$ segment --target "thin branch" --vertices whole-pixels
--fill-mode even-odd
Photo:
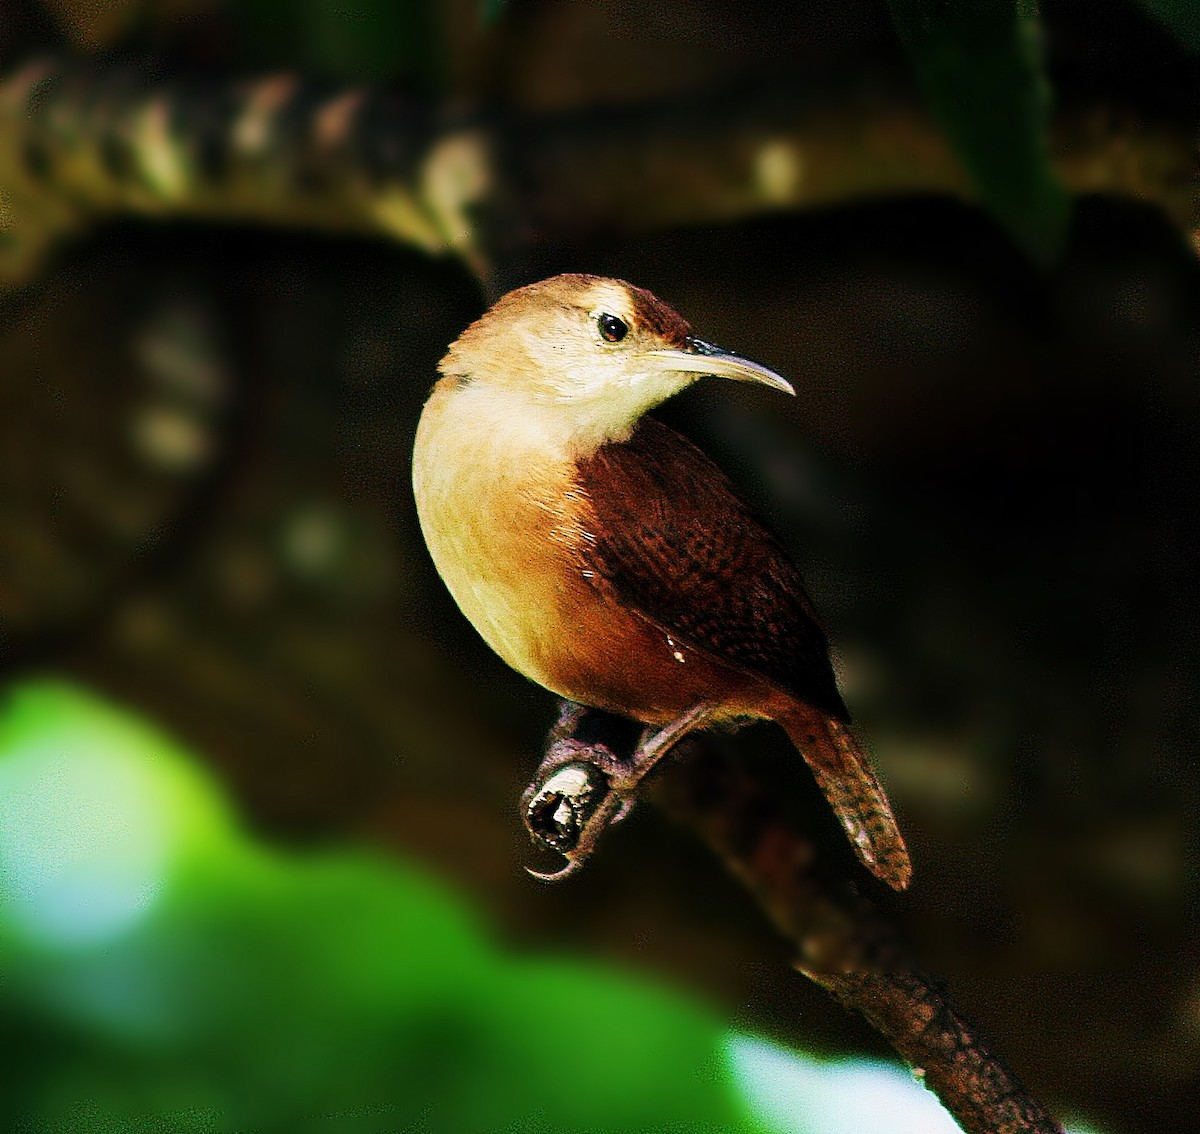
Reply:
[[[136,67],[85,68],[45,61],[28,65],[0,84],[0,278],[14,284],[31,275],[54,242],[106,216],[122,214],[267,223],[384,237],[431,254],[458,256],[483,279],[521,244],[578,242],[599,232],[638,233],[682,225],[724,223],[758,215],[879,196],[928,191],[971,200],[970,184],[928,116],[905,92],[848,82],[844,90],[760,90],[615,110],[607,108],[562,115],[452,114],[384,90],[333,87],[282,74],[246,81],[160,79]],[[1054,127],[1055,163],[1073,193],[1108,193],[1156,204],[1200,250],[1200,206],[1196,189],[1196,128],[1147,122],[1101,105],[1061,114]]]

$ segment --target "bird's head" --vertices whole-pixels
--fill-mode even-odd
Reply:
[[[473,388],[510,403],[514,414],[531,413],[543,420],[553,420],[578,446],[589,447],[626,438],[644,413],[706,375],[760,383],[793,394],[789,383],[767,368],[696,338],[683,317],[648,291],[619,280],[568,273],[509,292],[459,337],[440,364],[443,379],[464,390]]]

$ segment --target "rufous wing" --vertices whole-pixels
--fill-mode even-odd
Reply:
[[[850,718],[836,685],[825,638],[797,569],[775,537],[738,498],[727,478],[705,454],[666,426],[647,417],[626,442],[606,444],[579,464],[579,488],[589,499],[595,521],[587,556],[590,569],[611,586],[621,602],[676,640],[763,679],[785,696],[779,700],[788,707],[775,715],[809,765],[861,861],[881,879],[902,890],[911,877],[910,859],[888,800],[866,757],[846,727]]]
[[[754,675],[843,721],[849,716],[836,686],[825,639],[798,571],[774,535],[745,507],[720,469],[690,442],[657,421],[645,417],[627,442],[605,444],[578,465],[579,488],[588,496],[595,519],[592,544],[586,552],[593,570],[611,585],[622,602],[677,639]]]

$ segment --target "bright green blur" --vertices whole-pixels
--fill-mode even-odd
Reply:
[[[237,828],[199,765],[165,734],[75,688],[38,683],[11,689],[0,707],[0,1038],[6,1054],[0,1129],[50,1131],[381,1131],[758,1130],[735,1095],[717,1020],[677,998],[630,979],[562,960],[523,960],[501,954],[449,892],[414,869],[357,854],[284,857],[254,843]]]

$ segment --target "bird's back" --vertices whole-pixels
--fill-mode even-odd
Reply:
[[[774,535],[750,511],[715,464],[693,444],[660,422],[646,417],[627,441],[606,444],[579,463],[578,481],[594,512],[595,541],[588,553],[596,574],[611,585],[623,602],[678,640],[751,674],[843,721],[849,719],[828,660],[827,644],[797,568]]]

